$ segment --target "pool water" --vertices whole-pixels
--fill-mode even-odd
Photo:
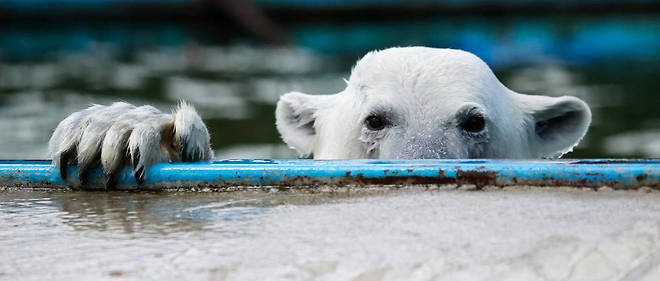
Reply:
[[[297,155],[283,144],[274,126],[274,109],[279,96],[291,90],[314,94],[328,94],[340,92],[346,86],[344,81],[357,57],[334,54],[322,54],[304,49],[276,49],[242,45],[229,46],[195,45],[178,48],[154,48],[137,50],[128,59],[110,48],[98,45],[77,53],[64,53],[48,59],[33,61],[0,61],[0,144],[0,159],[43,159],[48,157],[47,144],[50,134],[59,121],[71,113],[95,103],[106,104],[121,100],[140,105],[149,104],[166,111],[170,111],[181,98],[194,104],[204,119],[211,133],[213,147],[218,158],[289,158]],[[660,64],[655,61],[629,61],[581,65],[555,61],[493,68],[497,75],[509,88],[522,93],[557,96],[572,95],[584,99],[593,109],[593,122],[586,137],[574,152],[564,156],[571,158],[636,157],[660,157],[660,132],[657,125],[660,118],[660,111],[656,110],[659,87],[655,80]]]

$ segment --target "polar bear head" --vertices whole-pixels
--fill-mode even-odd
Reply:
[[[312,155],[318,159],[386,158],[393,159],[438,158],[548,158],[558,157],[571,150],[585,135],[591,120],[590,108],[581,100],[571,96],[553,97],[519,94],[505,87],[482,60],[468,52],[458,50],[417,47],[406,47],[370,52],[357,62],[343,91],[330,95],[310,95],[294,92],[281,96],[276,108],[276,125],[284,141],[303,155]]]

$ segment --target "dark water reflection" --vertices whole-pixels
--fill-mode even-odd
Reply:
[[[51,214],[59,223],[80,231],[104,231],[112,233],[166,235],[170,233],[204,230],[222,231],[223,222],[243,220],[267,212],[269,208],[285,204],[294,205],[304,205],[328,203],[340,199],[360,197],[369,194],[376,194],[385,192],[381,190],[356,193],[344,192],[332,193],[272,191],[245,191],[224,193],[210,192],[87,192],[76,191],[56,192],[25,192],[13,191],[0,193],[0,212],[10,215],[17,224],[6,224],[7,227],[17,227],[30,221],[40,225],[44,221],[29,219]],[[24,218],[25,222],[17,223]]]

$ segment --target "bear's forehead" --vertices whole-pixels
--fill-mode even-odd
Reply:
[[[439,49],[420,47],[408,47],[406,48],[392,48],[367,54],[357,63],[352,72],[349,82],[349,87],[355,94],[369,98],[369,96],[390,99],[410,99],[420,103],[430,103],[459,104],[465,102],[479,102],[491,95],[494,89],[500,89],[500,83],[486,64],[474,55],[464,51],[449,49]]]
[[[498,82],[491,70],[482,60],[468,52],[450,49],[441,49],[421,47],[407,47],[405,48],[392,48],[379,51],[370,52],[357,62],[351,74],[349,85],[358,90],[374,88],[403,89],[408,91],[423,92],[427,89],[433,90],[437,88],[450,87],[455,91],[465,90],[469,87],[484,87]]]

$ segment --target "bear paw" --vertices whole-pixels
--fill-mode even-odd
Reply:
[[[108,106],[94,105],[84,110],[73,113],[58,124],[49,142],[49,146],[54,165],[58,168],[62,179],[67,179],[67,168],[69,164],[77,164],[81,186],[87,183],[89,171],[93,168],[100,165],[105,176],[105,188],[112,188],[116,185],[119,173],[125,165],[132,165],[134,177],[140,185],[146,178],[146,171],[151,165],[161,162],[188,162],[211,159],[213,155],[210,145],[210,139],[207,128],[193,107],[182,101],[172,114],[166,114],[151,106],[146,105],[137,107],[124,102],[117,102]]]

